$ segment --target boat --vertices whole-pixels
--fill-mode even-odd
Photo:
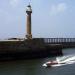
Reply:
[[[75,62],[75,55],[71,55],[69,56],[57,57],[56,60],[52,60],[47,62],[42,65],[44,67],[54,67],[66,65],[70,64],[74,64]]]
[[[43,64],[44,67],[52,67],[52,65],[55,65],[59,63],[56,61],[49,61]]]
[[[56,61],[49,61],[45,63],[41,66],[46,67],[54,67],[64,65],[66,64],[62,62],[60,63]]]

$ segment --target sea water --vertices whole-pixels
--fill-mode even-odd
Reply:
[[[4,61],[0,61],[0,75],[75,75],[75,63],[61,66],[57,67],[49,68],[45,68],[41,65],[44,63],[50,60],[54,60],[57,58],[55,57],[46,57],[48,58],[38,59],[26,60],[22,60],[8,61],[2,62]],[[63,56],[61,57],[66,56],[70,56],[70,55],[74,56],[75,54],[75,49],[73,48],[74,49],[71,48],[69,49],[64,49],[63,52]]]

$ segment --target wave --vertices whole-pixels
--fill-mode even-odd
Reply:
[[[61,57],[56,57],[56,60],[59,64],[59,66],[70,64],[74,64],[75,62],[75,55],[69,55]]]

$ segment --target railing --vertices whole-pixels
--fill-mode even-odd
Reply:
[[[44,38],[44,42],[49,44],[50,43],[75,43],[75,38]]]

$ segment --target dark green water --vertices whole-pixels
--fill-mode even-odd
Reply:
[[[75,64],[67,65],[58,67],[50,68],[46,68],[42,67],[42,64],[50,60],[55,59],[55,57],[51,58],[47,58],[41,59],[25,60],[22,60],[12,61],[0,62],[0,75],[75,75]],[[64,55],[75,54],[75,49],[66,49],[68,50],[63,50]]]

